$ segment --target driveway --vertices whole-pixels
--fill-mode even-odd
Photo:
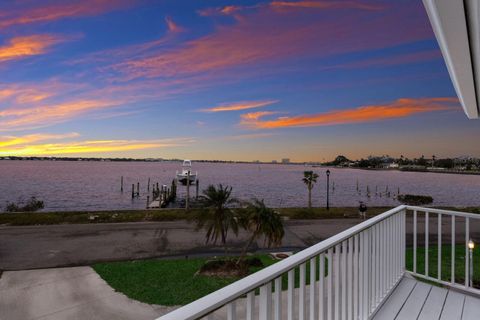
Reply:
[[[123,320],[152,320],[172,310],[174,307],[165,307],[145,304],[132,300],[121,294],[116,292],[102,280],[91,267],[75,267],[73,268],[43,269],[39,270],[4,272],[0,280],[0,320],[7,320],[104,320],[108,319]]]

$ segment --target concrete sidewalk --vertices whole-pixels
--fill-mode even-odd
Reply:
[[[73,320],[108,320],[112,319],[119,320],[152,320],[174,309],[173,307],[165,307],[145,304],[129,299],[125,295],[115,292],[91,267],[76,267],[72,268],[44,269],[37,270],[4,272],[0,280],[0,320],[62,320],[66,319]]]

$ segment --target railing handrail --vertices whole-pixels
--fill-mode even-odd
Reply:
[[[352,227],[310,247],[303,250],[298,253],[242,279],[197,300],[157,319],[158,320],[176,320],[180,319],[189,320],[197,319],[206,315],[249,292],[269,282],[301,264],[306,262],[313,257],[331,248],[349,238],[365,230],[391,216],[406,209],[404,204],[394,208]]]
[[[424,212],[435,213],[439,214],[450,215],[472,218],[476,219],[480,219],[480,214],[456,211],[441,209],[432,208],[406,205],[405,208],[408,210],[414,210]]]

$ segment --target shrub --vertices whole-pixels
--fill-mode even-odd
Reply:
[[[24,205],[21,203],[8,203],[6,207],[6,211],[9,212],[33,212],[44,208],[44,202],[40,200],[38,200],[34,197],[31,197]]]
[[[403,203],[409,205],[425,205],[430,204],[433,202],[433,198],[431,196],[419,195],[414,195],[406,194],[404,195],[400,195],[398,196],[398,200]]]

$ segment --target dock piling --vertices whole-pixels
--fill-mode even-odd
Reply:
[[[190,171],[188,171],[187,176],[187,191],[186,200],[185,209],[188,210],[189,210],[189,205],[190,189]]]
[[[199,194],[199,179],[196,179],[196,200],[198,200]]]
[[[120,187],[121,190],[119,191],[123,192],[123,176],[121,176],[121,189]]]

